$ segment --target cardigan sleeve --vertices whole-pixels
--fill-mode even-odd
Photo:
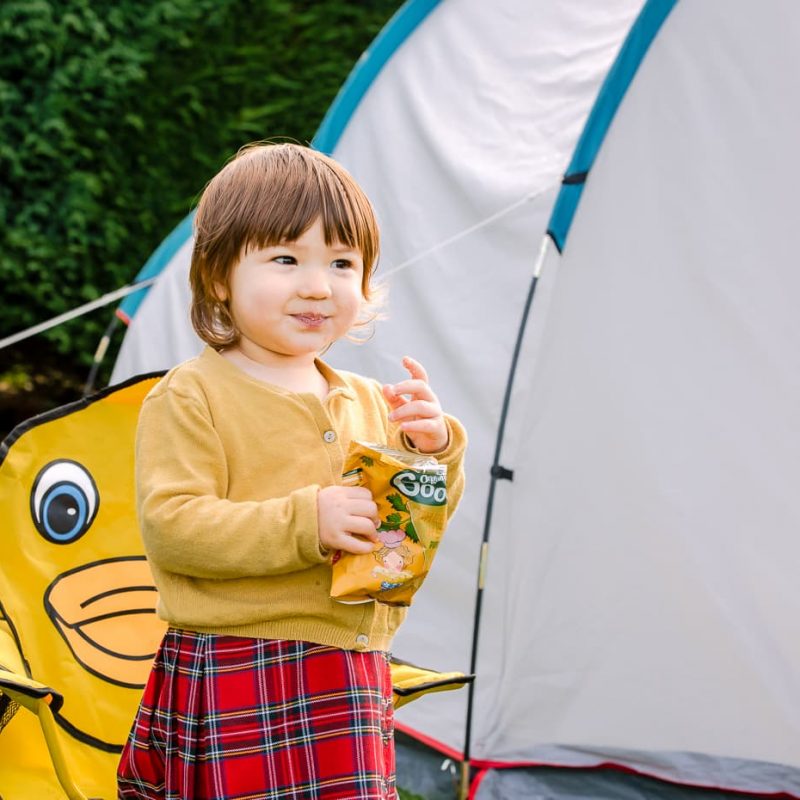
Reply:
[[[226,499],[227,469],[225,454],[207,408],[195,398],[166,390],[147,398],[143,405],[137,430],[136,463],[137,506],[142,536],[148,558],[162,570],[192,577],[219,579],[283,574],[315,566],[328,560],[318,540],[317,485],[304,486],[286,496],[260,501],[233,501]]]

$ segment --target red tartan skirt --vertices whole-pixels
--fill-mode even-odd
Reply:
[[[169,800],[208,800],[294,798],[329,798],[333,800],[392,800],[396,799],[392,694],[388,655],[381,652],[358,653],[300,641],[264,640],[169,630],[162,641],[118,769],[118,797]]]

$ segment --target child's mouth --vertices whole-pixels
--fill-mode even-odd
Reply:
[[[292,316],[304,326],[313,328],[321,326],[327,318],[323,315],[311,314],[296,314]]]

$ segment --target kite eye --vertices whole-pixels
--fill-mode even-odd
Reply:
[[[50,463],[39,471],[31,491],[31,512],[35,527],[44,538],[56,544],[67,544],[75,541],[88,531],[96,515],[99,503],[97,488],[91,476],[85,468],[76,462],[68,460],[58,460]]]

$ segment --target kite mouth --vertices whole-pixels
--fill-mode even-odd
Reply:
[[[58,575],[45,592],[44,603],[48,615],[79,663],[91,673],[112,683],[132,688],[142,688],[145,684],[151,664],[164,632],[165,623],[156,616],[157,592],[144,556],[130,556],[90,563]]]

